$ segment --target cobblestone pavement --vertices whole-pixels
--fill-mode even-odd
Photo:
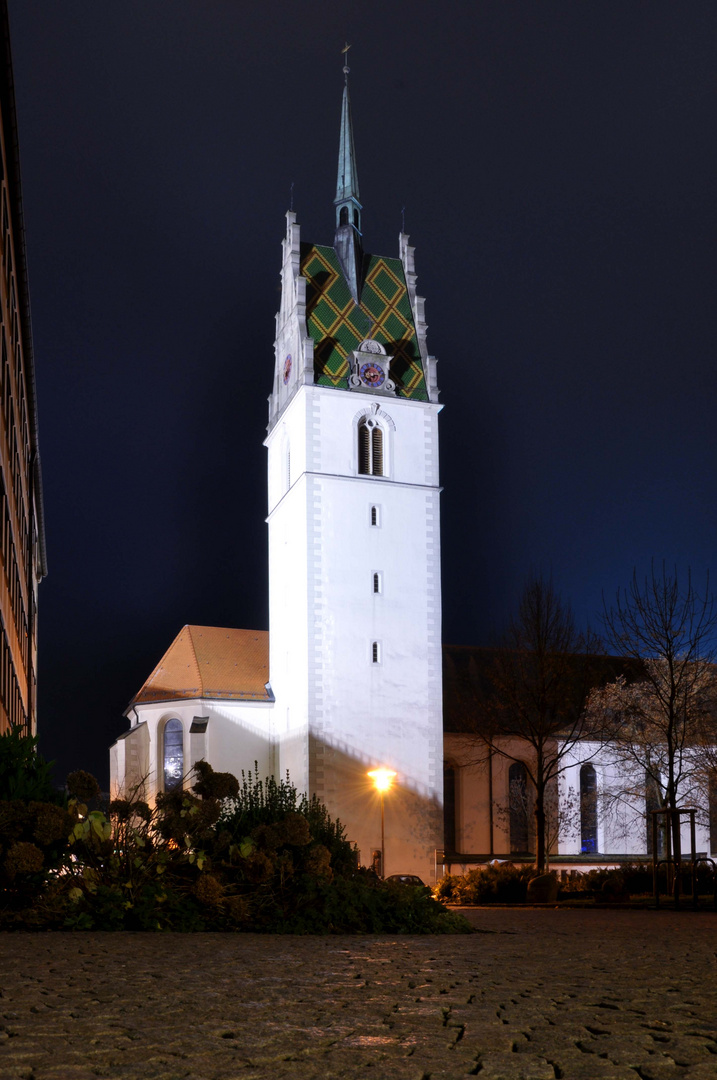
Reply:
[[[352,937],[314,938],[211,934],[181,935],[66,933],[0,935],[0,1079],[5,1080],[267,1080],[370,1077],[378,1080],[444,1080],[478,1074],[483,1080],[674,1080],[717,1080],[717,913],[474,909],[469,917],[484,933],[461,937]]]

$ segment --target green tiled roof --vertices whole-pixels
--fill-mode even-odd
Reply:
[[[301,244],[301,273],[307,280],[307,329],[314,341],[315,384],[346,389],[349,366],[347,356],[366,338],[377,340],[394,359],[391,365],[391,379],[396,382],[398,396],[424,401],[428,400],[422,361],[401,259],[366,255],[364,259],[364,280],[359,305],[355,304],[345,280],[337,255],[331,246]]]

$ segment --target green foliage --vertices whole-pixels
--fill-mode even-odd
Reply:
[[[600,899],[608,900],[616,896],[648,896],[653,894],[653,879],[652,864],[644,862],[624,863],[618,868],[596,868],[585,873],[572,876],[565,889],[571,893],[582,892]],[[700,862],[697,868],[698,891],[702,894],[713,894],[715,885],[715,874],[710,863]],[[683,877],[682,888],[685,893],[691,892],[691,874],[688,861],[683,866]],[[665,866],[660,868],[660,889],[666,892]]]
[[[0,735],[0,800],[43,801],[53,803],[63,802],[62,797],[54,788],[51,769],[53,763],[47,763],[37,751],[38,738],[27,734],[17,725]]]
[[[528,882],[540,873],[534,866],[506,864],[491,864],[471,870],[464,875],[446,875],[439,883],[434,893],[438,899],[452,904],[473,905],[496,903],[518,903],[526,901]]]
[[[10,913],[11,921],[15,919],[16,913],[32,907],[49,874],[57,870],[67,857],[69,833],[74,824],[70,814],[60,806],[43,802],[27,802],[17,799],[0,801],[0,925],[3,920],[3,912]]]
[[[84,770],[77,770],[67,775],[66,784],[70,796],[82,802],[89,802],[100,794],[100,787],[98,782],[94,776]]]
[[[304,795],[299,796],[294,785],[290,783],[288,776],[277,783],[274,776],[261,780],[256,763],[254,775],[242,773],[242,783],[236,798],[227,803],[219,824],[230,833],[233,839],[250,834],[255,827],[285,821],[289,815],[299,815],[306,820],[312,838],[330,852],[332,871],[339,873],[350,873],[357,865],[357,853],[345,836],[345,829],[339,820],[331,818],[324,804],[314,795],[309,799]]]
[[[154,809],[137,796],[112,801],[108,816],[80,800],[94,796],[96,782],[86,774],[74,774],[68,811],[38,803],[0,803],[0,869],[6,888],[0,895],[0,927],[47,927],[86,930],[237,930],[302,933],[353,932],[470,932],[467,923],[434,900],[427,889],[395,886],[379,881],[371,871],[357,869],[355,851],[319,800],[299,797],[288,779],[277,784],[273,778],[244,777],[242,787],[228,774],[216,774],[205,764],[192,791],[178,789],[158,795]],[[6,903],[12,895],[19,899],[14,905]]]

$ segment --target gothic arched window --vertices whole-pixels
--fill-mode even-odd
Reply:
[[[347,225],[350,222],[348,217],[349,213],[347,205],[340,208],[339,226]]]
[[[580,771],[580,810],[581,832],[581,853],[595,853],[598,849],[597,824],[597,782],[596,771],[592,764],[582,764]]]
[[[653,813],[661,808],[660,794],[655,778],[646,769],[645,778],[645,807],[646,829],[646,850],[649,855],[653,855]],[[664,836],[666,820],[666,815],[658,814],[657,845],[658,849],[657,856],[662,857],[664,853]]]
[[[384,442],[383,431],[373,418],[363,418],[359,424],[358,429],[358,470],[360,474],[365,475],[384,476]]]
[[[182,722],[174,717],[166,722],[163,732],[163,772],[164,790],[168,791],[182,784],[184,770],[183,737],[184,733]]]
[[[710,850],[713,854],[717,852],[717,770],[712,769],[710,772],[708,780],[708,805],[709,821],[710,843]]]
[[[527,853],[529,849],[529,804],[526,766],[521,762],[514,762],[509,769],[509,814],[510,848],[511,853]]]

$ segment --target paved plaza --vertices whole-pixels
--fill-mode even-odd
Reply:
[[[267,1080],[366,1077],[382,1080],[446,1080],[475,1074],[486,1080],[674,1080],[717,1080],[717,913],[490,909],[472,909],[468,916],[483,933],[452,937],[296,937],[214,934],[181,935],[70,933],[0,934],[0,1079],[5,1080]]]

